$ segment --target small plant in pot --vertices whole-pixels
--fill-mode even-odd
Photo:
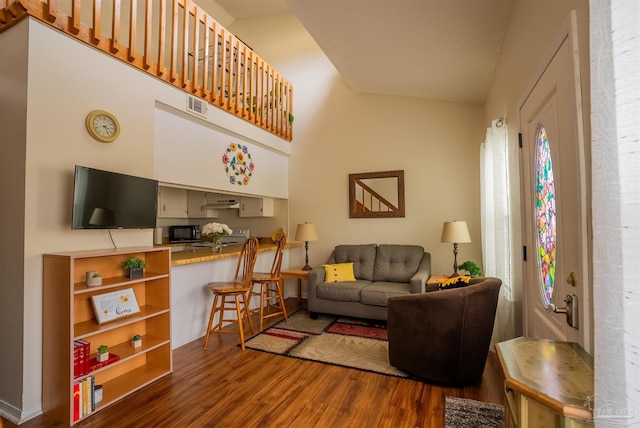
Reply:
[[[107,345],[100,345],[97,349],[97,360],[98,362],[102,362],[107,361],[109,356],[108,347]]]
[[[134,348],[138,348],[142,346],[142,336],[138,334],[137,334],[132,337],[131,343]]]
[[[477,264],[472,261],[468,260],[459,265],[458,268],[460,270],[464,270],[468,272],[469,272],[469,276],[474,277],[482,276],[483,273],[481,269]]]
[[[86,278],[87,286],[97,286],[102,285],[102,276],[96,271],[86,272]]]
[[[125,270],[126,276],[129,278],[138,278],[142,277],[144,273],[144,268],[148,266],[144,260],[136,257],[130,257],[121,263],[121,267]]]

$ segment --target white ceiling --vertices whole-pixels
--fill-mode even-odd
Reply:
[[[514,0],[215,0],[227,13],[236,19],[291,13],[295,15],[332,62],[354,92],[396,95],[484,104]]]

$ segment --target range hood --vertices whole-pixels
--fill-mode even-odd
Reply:
[[[223,197],[221,198],[217,198],[210,201],[208,199],[207,202],[204,206],[205,209],[239,209],[239,198],[227,197]]]

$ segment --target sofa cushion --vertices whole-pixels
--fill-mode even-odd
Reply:
[[[372,283],[370,281],[359,280],[352,282],[345,282],[323,283],[317,285],[316,290],[316,294],[318,298],[335,301],[344,301],[359,302],[361,295],[361,289]]]
[[[354,262],[354,273],[356,278],[369,281],[373,280],[374,263],[376,256],[376,244],[361,244],[359,245],[340,245],[335,247],[334,255],[336,263],[343,263]]]
[[[355,281],[356,279],[354,275],[353,262],[348,263],[328,264],[322,265],[325,270],[325,281],[323,281],[327,283],[338,282],[346,282]]]
[[[410,294],[410,283],[382,282],[374,282],[362,289],[360,295],[360,302],[364,304],[380,306],[387,306],[389,297],[401,296]]]
[[[377,249],[377,254],[373,274],[373,281],[380,281],[408,283],[413,275],[417,272],[424,254],[424,247],[413,245],[379,245]]]

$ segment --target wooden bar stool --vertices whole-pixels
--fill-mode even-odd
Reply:
[[[249,295],[252,289],[252,275],[258,252],[258,241],[255,237],[246,241],[239,256],[234,280],[227,282],[212,282],[208,284],[209,289],[213,292],[214,298],[204,343],[204,349],[207,348],[210,335],[211,332],[222,333],[235,333],[231,331],[222,330],[224,321],[237,323],[239,332],[241,349],[245,350],[243,322],[246,316],[252,335],[254,331],[249,308]],[[235,318],[224,318],[224,313],[232,310],[235,314]],[[218,314],[218,322],[212,330],[213,321],[217,312]]]
[[[263,323],[264,319],[276,316],[283,315],[286,321],[288,321],[286,309],[284,301],[283,284],[283,279],[281,273],[281,268],[284,251],[286,244],[286,236],[283,235],[278,243],[271,269],[268,273],[253,272],[251,296],[260,296],[260,302],[259,314],[260,324],[260,331],[263,331]]]

